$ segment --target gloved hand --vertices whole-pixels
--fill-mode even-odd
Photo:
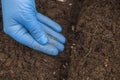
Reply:
[[[66,40],[64,36],[61,34],[60,33],[62,30],[61,26],[47,17],[43,15],[42,14],[37,12],[35,2],[35,0],[2,0],[2,6],[3,16],[4,28],[4,32],[9,35],[17,41],[22,44],[39,51],[50,55],[58,55],[59,52],[64,50],[64,44]]]

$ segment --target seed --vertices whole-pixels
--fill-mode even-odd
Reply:
[[[73,46],[71,46],[71,49],[73,49]]]
[[[72,26],[72,31],[75,31],[75,26]]]
[[[56,1],[64,2],[67,0],[58,0]]]
[[[72,3],[69,3],[69,6],[72,6]]]
[[[74,46],[77,44],[73,43],[73,47]]]

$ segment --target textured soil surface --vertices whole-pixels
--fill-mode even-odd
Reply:
[[[37,6],[38,11],[51,18],[63,26],[63,33],[67,38],[66,48],[64,52],[60,53],[60,55],[56,57],[49,56],[31,49],[20,44],[15,41],[3,32],[3,27],[0,27],[0,80],[119,80],[120,78],[120,1],[118,0],[64,0],[61,2],[62,0],[36,0]],[[0,15],[0,26],[2,26],[2,15]]]

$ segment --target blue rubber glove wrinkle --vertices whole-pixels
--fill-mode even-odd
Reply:
[[[50,55],[58,55],[59,52],[64,50],[64,44],[66,41],[65,37],[60,33],[62,30],[61,26],[49,18],[40,13],[38,13],[36,9],[35,0],[0,0],[2,1],[3,23],[4,21],[4,32],[9,35],[13,38],[20,43],[36,50]],[[53,37],[48,36],[48,34],[52,36]],[[55,39],[51,38],[54,37]]]

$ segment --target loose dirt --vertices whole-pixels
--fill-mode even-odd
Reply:
[[[31,49],[20,44],[15,41],[3,32],[3,28],[1,27],[0,28],[0,80],[119,80],[120,78],[120,1],[118,0],[63,0],[63,3],[59,0],[36,0],[37,6],[38,11],[51,18],[63,26],[63,33],[67,38],[67,42],[65,46],[66,47],[65,51],[61,53],[58,57],[54,57],[50,56],[44,54]],[[0,25],[2,26],[2,15],[0,15],[1,17],[0,21]]]

